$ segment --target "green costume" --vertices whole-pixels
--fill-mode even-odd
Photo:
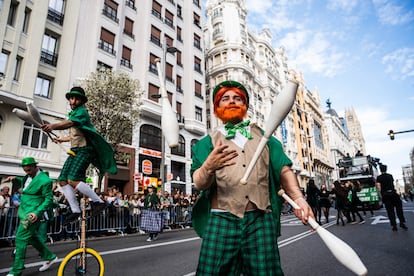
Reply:
[[[52,260],[56,258],[56,255],[50,251],[39,237],[39,228],[45,211],[48,211],[53,202],[52,181],[46,173],[40,170],[37,175],[32,180],[28,186],[22,190],[20,206],[19,205],[18,215],[20,222],[24,222],[30,212],[37,215],[38,219],[35,223],[29,223],[27,228],[24,227],[22,223],[19,224],[16,236],[16,249],[15,260],[12,268],[9,273],[13,275],[20,275],[24,269],[24,263],[27,247],[30,244],[39,251],[41,258],[46,261]],[[24,178],[17,177],[13,180],[13,184],[23,186],[29,176],[27,174]]]
[[[81,105],[72,110],[69,114],[68,120],[72,121],[74,123],[75,127],[81,130],[87,142],[87,146],[71,149],[76,155],[74,156],[70,155],[65,162],[58,180],[65,181],[69,179],[73,180],[84,181],[85,179],[85,173],[89,163],[91,163],[98,168],[100,173],[103,174],[107,172],[111,174],[117,174],[117,169],[116,162],[114,158],[114,151],[110,144],[108,144],[104,137],[96,131],[91,121],[89,114],[84,105]]]
[[[242,274],[247,275],[283,275],[280,265],[280,260],[277,248],[277,238],[280,234],[280,212],[283,201],[276,193],[280,188],[280,172],[284,166],[289,166],[293,163],[284,153],[281,143],[272,136],[267,143],[269,150],[269,194],[271,212],[265,212],[258,210],[245,212],[244,218],[240,218],[228,212],[211,212],[210,200],[216,186],[215,181],[210,188],[201,192],[193,208],[192,217],[193,226],[198,235],[203,238],[203,243],[201,248],[197,275],[238,275]],[[201,140],[192,148],[193,154],[193,160],[191,170],[191,175],[200,168],[214,148],[210,134]],[[258,241],[264,246],[254,246],[253,251],[245,250],[239,241],[243,243],[257,245]],[[211,256],[220,256],[219,260]],[[245,234],[248,233],[259,232],[256,234]],[[241,262],[246,266],[240,266]]]

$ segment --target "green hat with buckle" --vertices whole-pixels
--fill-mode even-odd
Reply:
[[[26,166],[33,165],[37,164],[36,160],[32,157],[26,157],[22,159],[21,166]]]
[[[88,100],[85,93],[84,89],[82,87],[74,86],[76,87],[72,87],[70,91],[67,93],[66,94],[66,98],[68,101],[70,97],[73,96],[79,96],[82,100],[83,103],[86,103]]]

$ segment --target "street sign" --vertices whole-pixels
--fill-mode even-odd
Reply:
[[[141,181],[143,178],[143,173],[135,173],[134,176],[134,181]]]

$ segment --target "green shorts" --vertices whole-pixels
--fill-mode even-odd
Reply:
[[[64,164],[60,174],[57,181],[66,181],[70,180],[77,181],[85,181],[86,177],[86,171],[89,166],[95,155],[94,150],[92,146],[84,146],[86,147],[74,148],[70,149],[77,155],[73,156],[69,155],[67,159]]]

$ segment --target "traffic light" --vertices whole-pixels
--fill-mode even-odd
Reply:
[[[395,139],[395,135],[393,130],[389,130],[389,133],[388,134],[391,140],[394,140]]]

